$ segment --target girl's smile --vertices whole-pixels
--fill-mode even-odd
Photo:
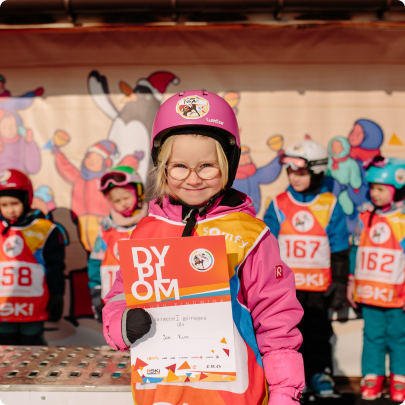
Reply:
[[[182,135],[175,139],[173,143],[169,164],[173,163],[190,168],[198,168],[204,165],[214,165],[218,164],[218,159],[214,140],[210,138],[190,135]],[[167,183],[172,194],[177,198],[189,205],[196,206],[202,205],[222,189],[222,183],[221,174],[220,170],[214,178],[208,180],[204,180],[199,177],[197,173],[193,169],[185,179],[181,180],[176,180],[167,173]]]

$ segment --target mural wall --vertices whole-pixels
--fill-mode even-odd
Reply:
[[[348,227],[353,229],[357,206],[368,200],[368,187],[364,180],[363,161],[379,154],[400,157],[405,155],[405,82],[403,75],[404,56],[393,55],[383,47],[391,40],[391,49],[401,50],[405,44],[399,33],[348,30],[304,31],[298,34],[290,30],[250,30],[242,39],[238,30],[218,31],[182,31],[85,34],[1,34],[0,50],[10,56],[2,65],[0,73],[0,169],[16,168],[30,175],[35,189],[34,206],[56,221],[65,232],[67,247],[67,276],[69,280],[65,318],[57,327],[50,325],[47,338],[51,343],[65,344],[80,341],[84,344],[102,344],[101,326],[91,319],[90,301],[85,297],[87,252],[94,244],[100,219],[109,213],[108,205],[97,188],[97,180],[112,166],[122,163],[135,167],[149,187],[148,172],[151,166],[149,145],[154,115],[163,101],[178,90],[205,89],[221,94],[233,108],[239,123],[242,142],[242,153],[234,187],[251,196],[258,216],[262,218],[270,201],[287,187],[287,177],[279,162],[278,152],[308,135],[329,149],[328,175],[333,193],[337,195],[345,213]],[[385,65],[376,63],[375,56],[379,49],[385,51]],[[339,364],[342,373],[358,373],[357,363],[349,371]],[[191,35],[200,39],[196,52],[195,43],[187,39]],[[13,49],[23,50],[16,55]],[[361,326],[352,332],[358,334]]]

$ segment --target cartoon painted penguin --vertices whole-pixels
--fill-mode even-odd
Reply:
[[[110,99],[108,86],[106,77],[100,75],[96,70],[89,74],[88,83],[89,91],[98,107],[113,121],[109,132],[108,139],[116,145],[121,158],[130,155],[134,155],[135,152],[143,152],[143,158],[139,163],[137,170],[144,182],[146,181],[148,172],[150,167],[150,134],[152,130],[154,118],[163,100],[163,95],[168,85],[173,84],[178,85],[179,79],[171,73],[167,72],[156,72],[152,74],[146,79],[140,79],[134,89],[123,81],[120,82],[120,89],[126,96],[124,99],[125,104],[121,111],[118,111]],[[114,166],[118,164],[118,159],[113,159]]]

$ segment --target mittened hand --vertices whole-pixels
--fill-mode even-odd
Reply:
[[[48,321],[54,322],[58,322],[61,318],[63,313],[63,309],[64,299],[63,295],[57,294],[52,294],[49,299],[47,307],[47,310],[49,314]]]
[[[346,298],[346,284],[336,281],[332,281],[332,282],[328,289],[325,293],[325,297],[330,297],[330,300],[329,309],[333,311],[339,311],[343,309]]]
[[[127,314],[126,327],[126,334],[129,341],[132,344],[137,340],[141,338],[150,331],[152,321],[151,317],[148,312],[141,308],[135,308],[129,310]]]
[[[92,300],[92,309],[94,314],[94,318],[99,322],[102,323],[102,310],[104,305],[103,304],[101,297],[101,288],[91,288],[90,292]]]

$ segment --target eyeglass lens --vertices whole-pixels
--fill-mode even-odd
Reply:
[[[171,177],[176,180],[183,180],[188,177],[189,174],[192,169],[191,169],[184,165],[168,165],[168,172]],[[213,165],[202,165],[195,169],[197,174],[200,178],[204,180],[208,180],[212,179],[217,176],[219,172],[219,168]]]

